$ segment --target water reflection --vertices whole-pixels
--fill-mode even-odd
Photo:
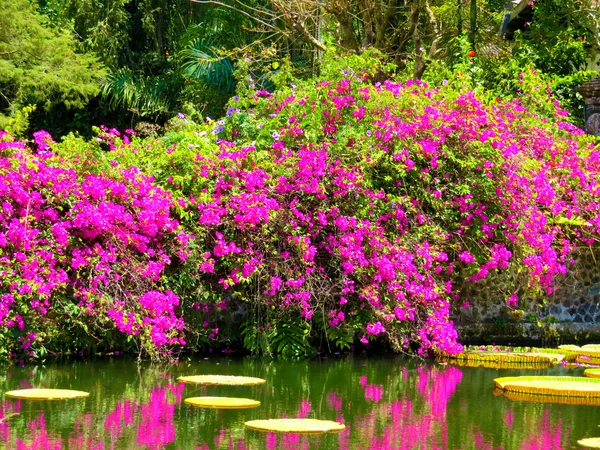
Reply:
[[[47,449],[116,450],[121,449],[272,450],[337,449],[341,450],[486,449],[525,450],[573,448],[577,439],[594,436],[600,424],[594,418],[595,406],[523,402],[493,395],[492,378],[520,373],[430,365],[401,360],[348,360],[294,363],[222,360],[220,364],[208,362],[159,369],[155,367],[138,367],[130,361],[75,363],[30,370],[15,368],[0,381],[4,391],[20,387],[60,387],[87,390],[92,394],[87,399],[47,402],[39,401],[5,400],[0,405],[0,447],[12,450]],[[309,435],[264,433],[243,429],[245,420],[280,417],[317,418],[342,422],[347,428],[339,434]],[[225,373],[266,378],[269,383],[260,387],[199,387],[173,382],[176,376],[193,373]],[[195,408],[183,403],[184,398],[198,395],[236,396],[254,398],[262,402],[257,410],[215,410]],[[564,369],[555,367],[553,374],[565,374]]]

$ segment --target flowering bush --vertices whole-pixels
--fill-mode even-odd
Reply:
[[[42,357],[49,350],[88,350],[91,346],[106,350],[115,345],[126,346],[125,342],[116,339],[110,331],[116,329],[128,335],[139,336],[136,341],[144,352],[157,355],[169,345],[182,343],[183,320],[175,314],[179,298],[160,284],[161,274],[180,245],[177,237],[181,234],[177,221],[171,217],[172,198],[169,193],[151,183],[151,179],[134,168],[120,170],[117,177],[110,178],[77,171],[47,149],[52,143],[48,133],[39,132],[34,135],[37,148],[28,151],[23,142],[15,141],[8,135],[0,135],[0,319],[3,356],[21,355]]]
[[[462,349],[450,318],[451,306],[467,305],[469,300],[458,295],[463,281],[475,283],[500,270],[511,283],[506,295],[507,308],[517,308],[522,292],[550,293],[556,275],[566,272],[571,253],[577,245],[593,245],[600,230],[598,174],[600,155],[592,140],[563,120],[565,113],[550,101],[540,109],[553,111],[547,118],[527,110],[518,100],[482,102],[474,92],[444,83],[437,88],[415,81],[370,84],[368,74],[357,71],[324,82],[279,88],[278,92],[240,90],[224,120],[199,124],[183,116],[175,119],[165,137],[143,140],[106,129],[90,144],[72,137],[51,147],[60,157],[11,149],[3,170],[14,175],[16,164],[41,166],[26,177],[27,183],[50,170],[22,202],[13,191],[1,194],[19,208],[16,235],[3,218],[11,247],[3,253],[10,279],[25,280],[23,265],[12,269],[19,257],[29,262],[33,255],[16,237],[60,256],[42,264],[44,271],[62,270],[60,278],[48,275],[67,299],[71,287],[76,303],[90,317],[99,314],[106,322],[148,348],[180,343],[184,319],[189,342],[240,338],[248,350],[296,355],[305,353],[320,340],[341,349],[383,338],[396,351],[415,343],[420,351],[457,352]],[[20,290],[25,281],[6,281],[6,296],[18,291],[21,304],[39,295]],[[23,316],[12,300],[4,300],[11,321]],[[55,167],[61,161],[79,169],[80,174]],[[45,212],[53,201],[63,205],[55,214]]]

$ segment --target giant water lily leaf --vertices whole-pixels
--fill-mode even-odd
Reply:
[[[582,439],[577,441],[579,445],[583,446],[583,447],[600,449],[600,438],[585,438],[587,439]]]
[[[592,351],[600,351],[600,344],[589,344],[582,346],[582,349]]]
[[[572,345],[568,344],[570,345],[560,345],[559,344],[558,349],[563,350],[575,350],[573,351],[581,350],[581,347],[580,347],[576,345]]]
[[[303,433],[310,434],[318,434],[332,432],[339,432],[345,429],[345,425],[334,421],[325,420],[309,419],[304,418],[300,419],[279,419],[257,420],[249,421],[245,422],[245,427],[259,431],[272,432]]]
[[[507,391],[541,395],[573,397],[577,397],[600,398],[600,379],[577,377],[532,376],[523,376],[519,377],[508,377],[498,378],[494,380],[495,386],[500,389]]]
[[[473,350],[463,352],[456,355],[449,355],[445,356],[450,360],[465,361],[480,361],[500,363],[527,364],[555,364],[561,362],[564,357],[561,353],[539,352],[517,352],[495,351],[481,351]]]
[[[551,367],[553,363],[547,362],[523,362],[521,361],[515,362],[499,360],[501,361],[462,360],[455,360],[450,362],[460,367],[475,367],[479,368],[502,369],[542,369]]]
[[[587,377],[592,378],[600,378],[600,369],[596,368],[594,369],[587,369],[584,371],[584,375]]]
[[[218,397],[193,397],[183,400],[188,404],[195,406],[204,408],[225,409],[243,409],[254,408],[260,406],[260,401],[244,398]]]
[[[494,391],[494,395],[503,395],[508,398],[515,401],[520,401],[541,403],[567,404],[572,405],[583,405],[600,406],[600,398],[578,397],[563,397],[555,395],[544,395],[505,391],[498,389]]]
[[[88,392],[74,390],[60,389],[25,389],[21,390],[6,391],[5,396],[13,398],[23,399],[44,400],[56,400],[65,399],[82,398],[90,396]]]
[[[259,378],[241,376],[219,375],[198,375],[194,376],[183,376],[178,378],[178,381],[189,384],[212,385],[246,386],[264,384],[266,380]]]

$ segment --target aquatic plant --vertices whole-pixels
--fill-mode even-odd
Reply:
[[[522,376],[518,377],[506,377],[493,379],[496,387],[502,390],[521,393],[570,397],[577,397],[600,398],[600,379],[594,379],[582,377],[554,376]]]
[[[66,399],[82,398],[90,396],[88,392],[65,389],[34,388],[29,389],[24,389],[8,391],[3,394],[6,396],[12,398],[36,400],[53,400]]]
[[[539,352],[534,352],[522,353],[517,351],[513,352],[503,351],[483,351],[471,350],[452,355],[444,356],[442,359],[451,361],[481,363],[487,362],[501,364],[506,363],[516,365],[516,364],[531,365],[547,365],[559,363],[564,357],[560,354],[555,354]]]
[[[346,428],[345,425],[334,421],[302,418],[287,418],[283,419],[278,419],[256,420],[248,421],[244,424],[247,428],[260,431],[267,431],[290,433],[298,433],[315,434],[341,432]]]
[[[185,403],[198,407],[204,408],[223,409],[246,409],[260,406],[260,401],[244,398],[220,397],[191,397],[184,400]]]
[[[600,448],[600,438],[584,438],[586,439],[581,439],[576,442],[581,446],[589,448]]]
[[[211,385],[241,386],[249,386],[258,385],[266,383],[266,380],[260,378],[243,376],[221,375],[198,375],[194,376],[184,376],[178,377],[178,381],[188,384]]]

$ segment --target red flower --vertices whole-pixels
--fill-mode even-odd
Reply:
[[[475,57],[476,54],[474,50],[470,50],[468,54],[468,57],[472,58]]]

